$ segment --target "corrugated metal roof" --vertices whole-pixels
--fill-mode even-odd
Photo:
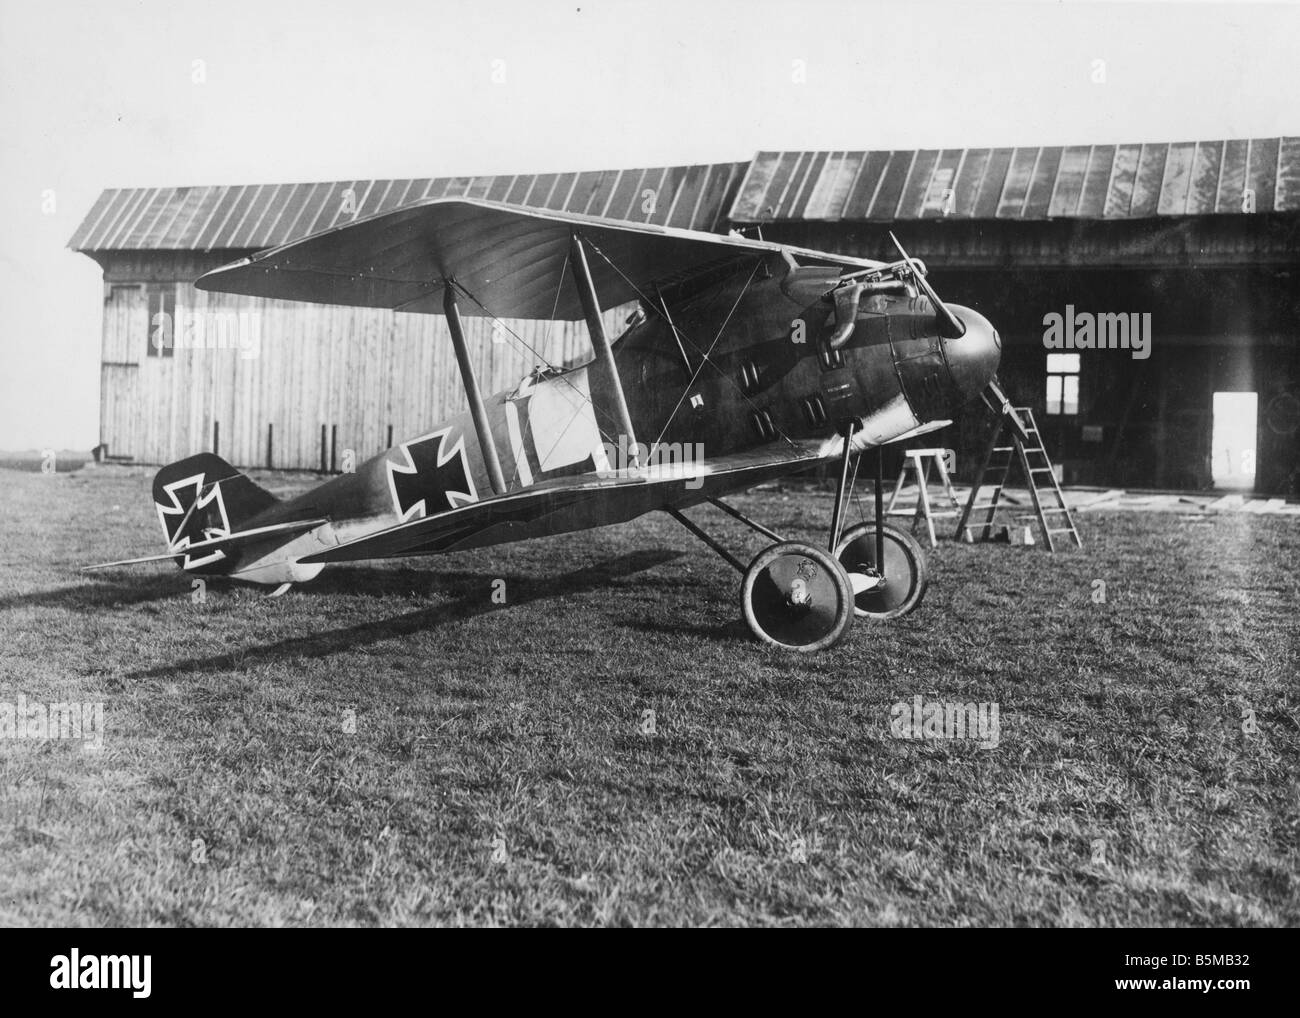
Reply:
[[[752,223],[779,220],[908,220],[928,218],[1019,219],[1039,220],[1057,218],[1121,219],[1241,212],[1246,188],[1253,189],[1255,212],[1300,210],[1300,137],[1220,141],[1026,148],[816,152],[760,152],[750,164],[729,216],[734,223]]]
[[[258,250],[285,243],[356,218],[429,198],[465,196],[713,232],[731,222],[897,220],[933,218],[999,219],[1126,219],[1241,212],[1246,188],[1253,189],[1257,212],[1300,210],[1300,137],[1266,139],[1028,148],[815,152],[760,152],[751,162],[552,174],[338,181],[326,183],[111,189],[102,193],[68,244],[73,250]]]
[[[68,244],[74,250],[88,252],[111,250],[259,250],[285,243],[356,218],[430,198],[467,196],[711,232],[725,226],[725,215],[748,163],[734,163],[575,173],[341,181],[325,183],[109,189],[100,195]]]

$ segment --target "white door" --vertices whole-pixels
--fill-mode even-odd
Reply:
[[[1215,392],[1213,396],[1212,455],[1212,477],[1215,488],[1250,490],[1254,488],[1256,473],[1256,434],[1258,405],[1257,392]]]

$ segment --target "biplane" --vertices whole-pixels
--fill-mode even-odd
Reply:
[[[167,553],[102,566],[173,560],[187,572],[274,586],[277,594],[337,563],[451,552],[624,522],[656,510],[670,515],[740,572],[742,614],[756,638],[780,648],[809,652],[836,644],[856,618],[893,619],[916,608],[927,586],[925,554],[908,532],[886,524],[881,507],[881,447],[949,425],[955,410],[991,386],[1001,356],[998,332],[979,312],[939,300],[922,265],[897,243],[898,261],[878,262],[768,242],[468,199],[434,199],[362,218],[216,269],[196,280],[202,291],[445,315],[469,408],[294,499],[279,499],[212,453],[201,453],[167,466],[153,480],[153,498],[167,543]],[[512,389],[485,396],[479,389],[462,317],[586,321],[593,353],[590,363],[566,369],[539,367]],[[785,538],[724,501],[727,495],[827,463],[838,477],[825,546]],[[705,503],[731,515],[769,542],[751,562],[742,561],[683,512]],[[863,454],[875,452],[875,519],[849,525],[847,511]],[[607,335],[603,312],[636,304],[617,337]]]

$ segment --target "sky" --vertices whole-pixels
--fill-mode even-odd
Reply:
[[[0,449],[89,448],[97,442],[102,279],[98,265],[65,246],[102,188],[544,172],[744,160],[760,150],[871,149],[1115,143],[1300,135],[1300,4],[1114,3],[791,0],[657,0],[646,2],[515,0],[227,0],[217,3],[105,0],[0,0],[0,337]]]

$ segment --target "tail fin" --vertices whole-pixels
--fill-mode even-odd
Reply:
[[[243,523],[278,502],[274,496],[214,454],[202,453],[168,465],[160,470],[153,481],[153,497],[169,550],[177,550],[213,538],[226,536],[243,528]],[[200,565],[208,559],[186,563],[188,569]],[[222,557],[218,551],[211,558]]]

